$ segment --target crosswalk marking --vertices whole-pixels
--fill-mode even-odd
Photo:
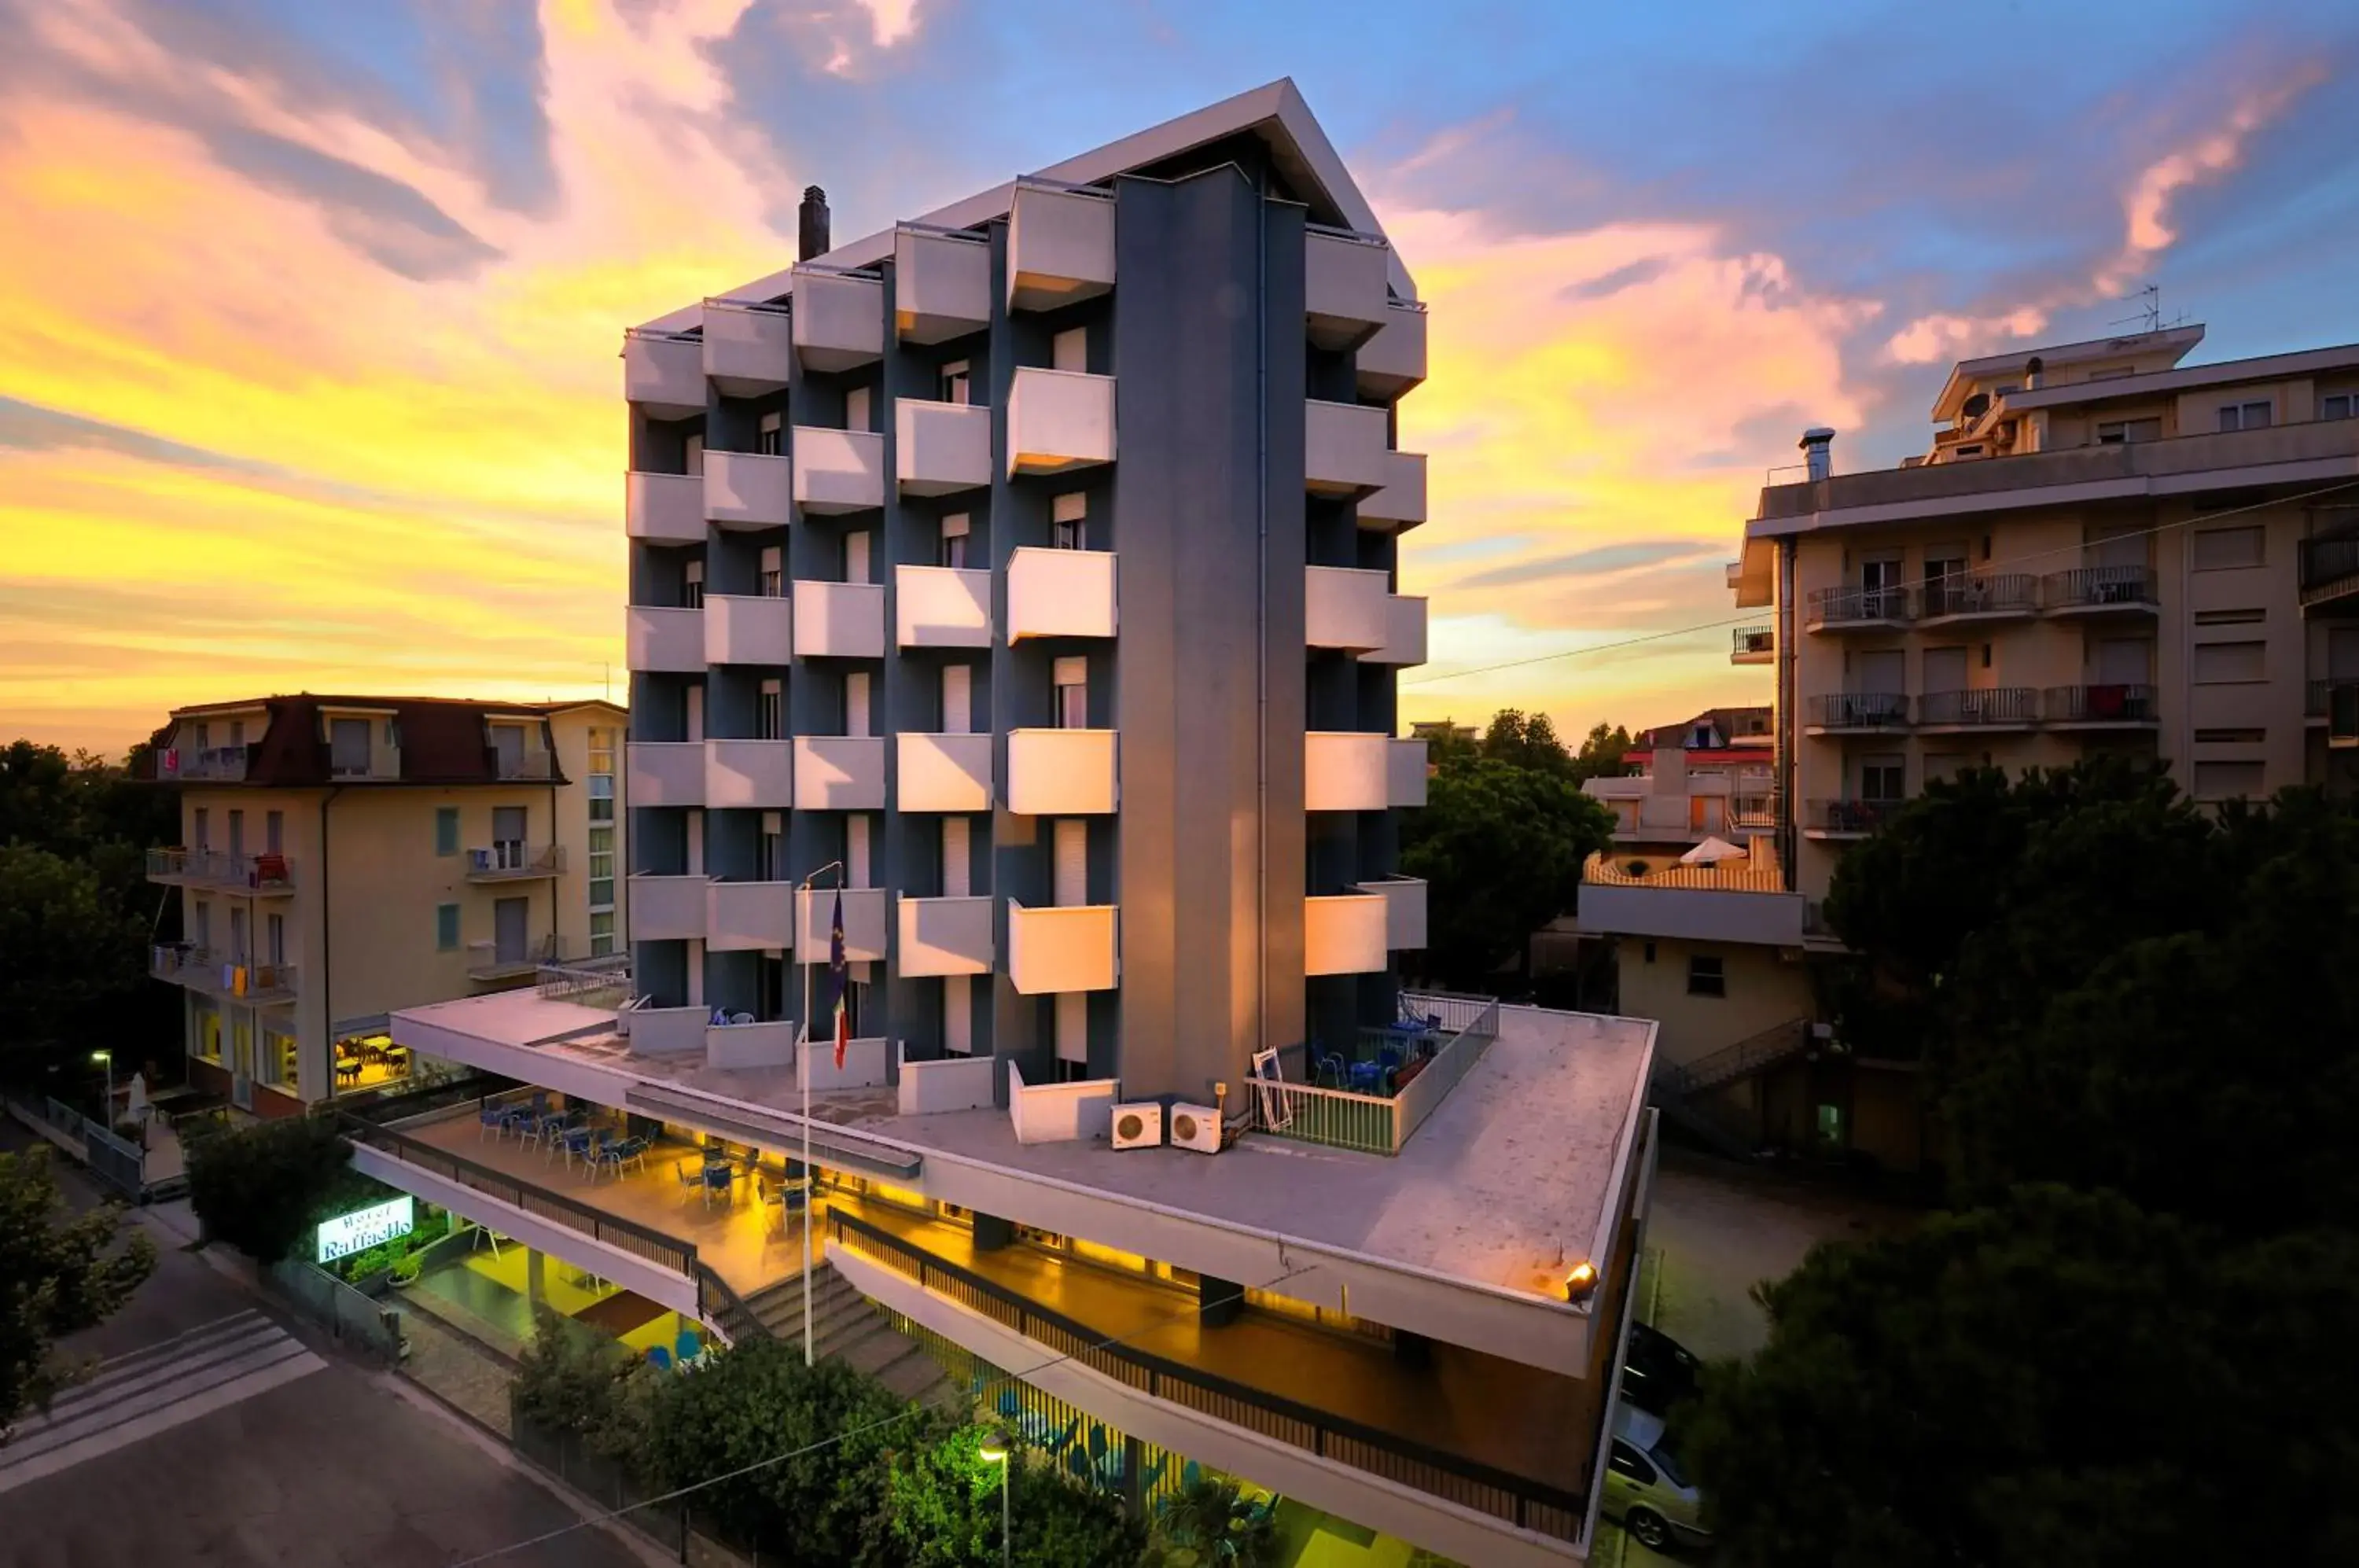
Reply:
[[[78,1465],[319,1370],[327,1364],[259,1312],[248,1311],[210,1323],[104,1363],[92,1378],[61,1395],[48,1412],[22,1422],[0,1449],[0,1494]]]

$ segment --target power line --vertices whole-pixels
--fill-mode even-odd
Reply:
[[[1697,635],[1756,621],[1758,611],[1718,620],[1647,633],[1616,641],[1541,654],[1467,670],[1435,673],[1398,682],[1405,687],[1439,683]],[[2299,504],[2359,487],[2359,481],[2347,481],[2295,495],[2276,498],[2110,535],[2109,539],[2145,538],[2179,528],[2277,506]],[[2086,544],[2072,544],[2002,558],[1972,570],[1984,572],[2082,551]]]
[[[534,1537],[513,1541],[452,1563],[450,1568],[468,1568],[558,1539],[585,1528],[619,1519],[628,1513],[682,1498],[699,1491],[835,1445],[856,1436],[890,1427],[929,1410],[945,1408],[961,1398],[971,1399],[1004,1385],[1019,1384],[1037,1373],[1076,1359],[1084,1352],[1109,1347],[1201,1312],[1201,1304],[1160,1318],[1126,1335],[1112,1335],[1083,1345],[1072,1352],[1053,1356],[1020,1372],[1008,1373],[961,1394],[956,1390],[931,1404],[913,1401],[896,1413],[803,1445],[619,1508],[584,1518]],[[1247,1289],[1269,1290],[1310,1270],[1298,1267],[1256,1286],[1238,1286],[1234,1294],[1219,1300],[1242,1301]]]

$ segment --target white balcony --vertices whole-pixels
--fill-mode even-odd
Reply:
[[[708,299],[703,305],[703,373],[727,395],[741,397],[756,397],[780,390],[788,385],[792,351],[792,316],[782,305]]]
[[[657,544],[676,545],[702,545],[707,538],[702,480],[696,475],[633,472],[626,474],[625,525],[627,538]]]
[[[842,888],[841,895],[847,962],[879,962],[886,957],[888,928],[887,890],[874,888]],[[831,959],[832,924],[836,910],[837,890],[826,887],[818,887],[797,893],[798,941],[794,962],[826,965]],[[815,1006],[823,1005],[823,996],[815,995]]]
[[[1387,805],[1394,809],[1423,807],[1427,803],[1429,770],[1427,743],[1421,739],[1393,739],[1388,742],[1387,763]]]
[[[1384,648],[1389,629],[1390,581],[1386,572],[1311,565],[1305,568],[1305,625],[1307,647],[1368,653]]]
[[[797,425],[793,430],[792,495],[797,506],[812,515],[842,515],[881,507],[884,500],[884,442],[881,433]]]
[[[991,459],[991,410],[986,407],[902,398],[896,403],[896,470],[898,487],[903,495],[939,495],[987,486],[994,478]]]
[[[1019,181],[1012,194],[1007,256],[1007,303],[1010,310],[1048,310],[1101,294],[1112,289],[1115,277],[1114,202],[1107,194]]]
[[[1360,345],[1354,360],[1358,392],[1390,402],[1423,382],[1427,373],[1427,312],[1422,305],[1395,300],[1387,302],[1384,326],[1374,338]]]
[[[884,290],[881,278],[809,264],[792,269],[792,343],[805,367],[835,374],[878,361],[884,349]]]
[[[795,803],[794,785],[797,768],[793,742],[786,739],[708,738],[705,742],[705,806],[710,809],[789,810]]]
[[[704,746],[700,742],[630,742],[626,746],[626,800],[633,807],[701,807],[705,784]]]
[[[788,950],[793,944],[794,883],[780,881],[712,881],[705,886],[705,944],[713,951]]]
[[[794,737],[793,802],[800,810],[880,811],[886,804],[886,742],[883,736],[834,736],[807,735]]]
[[[700,609],[631,605],[626,614],[626,667],[634,671],[701,674],[705,668],[702,613]]]
[[[1018,728],[1007,732],[1007,810],[1017,814],[1050,817],[1107,814],[1117,809],[1116,731],[1107,729]]]
[[[704,455],[702,508],[704,517],[724,528],[752,529],[783,527],[790,521],[793,497],[792,462],[786,455],[708,450]]]
[[[989,897],[915,898],[905,895],[898,898],[897,974],[904,978],[990,974],[995,955],[993,900]]]
[[[991,251],[988,238],[964,232],[903,224],[895,233],[895,296],[897,335],[906,342],[932,345],[986,329],[991,318]]]
[[[1359,892],[1379,896],[1386,900],[1385,945],[1393,952],[1422,950],[1427,944],[1428,920],[1428,883],[1423,879],[1397,877],[1356,884]]]
[[[1382,486],[1358,502],[1355,517],[1361,527],[1386,531],[1397,531],[1420,525],[1427,520],[1427,458],[1425,453],[1386,451],[1378,466],[1384,477]]]
[[[991,647],[991,573],[985,570],[904,565],[897,566],[897,640],[899,647],[963,648],[981,648]]]
[[[1385,811],[1389,805],[1388,769],[1391,738],[1386,735],[1356,732],[1307,732],[1305,737],[1304,810],[1313,811]]]
[[[1396,474],[1388,463],[1388,417],[1382,407],[1314,400],[1306,401],[1305,473],[1307,488],[1312,493],[1343,496],[1361,495],[1384,487]]]
[[[1386,321],[1388,248],[1382,241],[1341,231],[1312,228],[1305,235],[1306,318],[1309,340],[1324,350],[1353,349],[1378,332]]]
[[[704,656],[707,665],[745,665],[784,666],[793,656],[791,601],[782,597],[716,594],[706,597],[703,611]]]
[[[625,333],[624,354],[626,398],[652,418],[668,420],[703,415],[706,406],[702,344],[697,338],[665,332],[633,330]]]
[[[1114,381],[1112,376],[1030,366],[1016,369],[1008,399],[1008,474],[1051,474],[1113,462],[1116,454]]]
[[[1424,597],[1387,594],[1386,608],[1386,635],[1382,646],[1360,656],[1363,662],[1400,666],[1421,665],[1427,661],[1428,626],[1428,602]]]
[[[993,809],[993,736],[988,734],[941,734],[902,731],[897,737],[897,795],[898,810],[907,812],[976,813]]]
[[[1389,967],[1386,942],[1387,900],[1379,894],[1354,894],[1305,898],[1305,975],[1380,973]]]
[[[1007,973],[1016,992],[1031,995],[1112,989],[1118,979],[1118,907],[1111,905],[1027,908],[1009,898]]]
[[[1012,552],[1007,571],[1008,623],[1007,638],[1012,643],[1037,637],[1112,637],[1117,631],[1115,552],[1021,546]]]
[[[793,584],[793,644],[798,658],[881,659],[885,653],[885,590],[882,584],[798,580]]]
[[[631,936],[641,941],[702,940],[706,933],[706,877],[700,876],[636,874],[627,878]]]

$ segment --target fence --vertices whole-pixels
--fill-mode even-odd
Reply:
[[[1498,1005],[1495,998],[1444,993],[1403,993],[1403,1010],[1444,1031],[1446,1038],[1427,1058],[1425,1066],[1393,1095],[1368,1094],[1306,1083],[1256,1078],[1247,1083],[1246,1128],[1322,1145],[1390,1156],[1398,1153],[1409,1136],[1470,1068],[1497,1032]],[[1312,1068],[1306,1047],[1291,1046],[1279,1052],[1280,1062],[1309,1077]],[[1389,1030],[1361,1030],[1363,1044],[1397,1046],[1402,1037]]]
[[[266,1276],[278,1292],[314,1321],[328,1328],[338,1342],[358,1348],[390,1364],[400,1359],[401,1340],[397,1313],[330,1274],[301,1259],[288,1258],[271,1266]]]
[[[1590,885],[1697,890],[1774,892],[1785,891],[1783,873],[1772,856],[1740,856],[1714,864],[1685,865],[1674,860],[1660,862],[1593,854],[1584,865],[1582,881]]]
[[[1389,1432],[1346,1420],[1114,1341],[981,1276],[944,1261],[879,1228],[833,1209],[828,1214],[830,1245],[846,1247],[920,1286],[1132,1389],[1532,1531],[1569,1541],[1580,1540],[1587,1508],[1584,1497]]]
[[[571,1001],[588,1007],[619,1006],[629,996],[630,977],[627,954],[621,953],[561,964],[542,964],[536,970],[538,994],[546,999]]]
[[[145,1155],[141,1148],[52,1095],[35,1101],[28,1097],[10,1096],[8,1102],[21,1118],[39,1123],[62,1142],[79,1146],[82,1160],[92,1174],[132,1203],[144,1202],[148,1194],[144,1173]]]
[[[760,1568],[762,1553],[725,1542],[699,1526],[690,1498],[658,1501],[658,1495],[642,1485],[626,1465],[594,1452],[578,1433],[550,1431],[525,1419],[511,1399],[511,1444],[520,1457],[594,1501],[677,1561],[702,1568]],[[788,1560],[775,1554],[769,1561],[784,1565]]]

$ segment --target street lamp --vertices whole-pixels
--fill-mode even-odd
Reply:
[[[983,1439],[978,1454],[986,1463],[1000,1466],[1002,1481],[1003,1521],[1002,1528],[1003,1548],[1003,1568],[1012,1566],[1012,1541],[1010,1530],[1009,1490],[1009,1473],[1012,1468],[1012,1439],[1004,1430],[995,1429]]]
[[[102,1050],[92,1052],[90,1059],[92,1062],[104,1064],[107,1083],[104,1114],[107,1130],[112,1134],[116,1127],[114,1113],[114,1084],[111,1051]]]

